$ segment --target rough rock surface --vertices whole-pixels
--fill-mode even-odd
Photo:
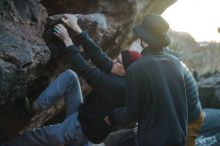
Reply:
[[[99,13],[105,15],[108,26],[107,31],[108,33],[103,36],[104,38],[102,43],[100,44],[111,56],[115,56],[121,49],[125,48],[129,44],[133,37],[133,36],[128,37],[131,27],[136,23],[142,20],[145,15],[150,12],[158,13],[162,13],[167,7],[177,0],[165,0],[162,2],[159,0],[122,0],[118,1],[110,0],[80,0],[80,4],[78,0],[64,0],[62,1],[58,0],[54,0],[52,4],[50,0],[42,0],[43,5],[45,6],[48,11],[48,14],[51,15],[62,13],[84,14]]]
[[[220,108],[220,73],[216,73],[212,74],[208,74],[201,76],[198,82],[200,98],[203,108]]]
[[[36,1],[22,0],[1,0],[0,3],[0,117],[0,141],[2,137],[7,137],[9,133],[16,131],[20,124],[20,119],[23,118],[16,114],[11,116],[9,113],[14,113],[19,110],[16,108],[18,104],[16,103],[18,99],[24,97],[27,93],[27,89],[34,79],[37,79],[43,68],[49,60],[50,56],[50,51],[42,38],[42,35],[44,31],[44,24],[46,23],[47,13],[45,8]],[[5,126],[11,124],[11,127]],[[12,125],[14,121],[14,126]]]
[[[0,80],[0,102],[1,104],[5,102],[7,96],[14,96],[12,91],[19,93],[23,93],[22,90],[24,90],[24,85],[35,78],[35,74],[38,74],[37,69],[44,65],[46,65],[49,59],[50,55],[50,51],[42,38],[42,34],[44,30],[44,25],[47,17],[47,13],[45,9],[38,3],[34,1],[22,0],[15,0],[17,1],[9,0],[1,0],[0,5],[0,13],[1,11],[0,20],[0,55],[0,65],[1,63],[0,72],[1,77]]]

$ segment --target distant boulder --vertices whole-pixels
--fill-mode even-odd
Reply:
[[[168,34],[169,35],[171,39],[171,43],[169,47],[177,51],[177,52],[183,61],[189,68],[192,71],[197,71],[199,75],[201,75],[207,73],[214,73],[215,71],[219,71],[220,73],[220,63],[219,65],[220,60],[219,55],[220,57],[220,43],[214,42],[196,42],[194,38],[188,33],[184,32],[179,32],[171,30],[170,30]]]

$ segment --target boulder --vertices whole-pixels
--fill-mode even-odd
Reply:
[[[200,98],[203,108],[220,108],[220,73],[216,73],[212,74],[208,74],[201,76],[199,82],[198,80],[199,92]]]
[[[0,3],[0,116],[1,114],[0,121],[0,141],[4,136],[6,137],[18,129],[20,120],[18,115],[8,114],[9,113],[15,113],[17,110],[16,105],[17,100],[24,97],[27,93],[26,91],[29,86],[33,80],[38,78],[41,72],[44,67],[48,62],[50,58],[50,51],[42,37],[44,30],[44,25],[46,24],[47,12],[45,8],[40,4],[36,1],[24,0],[1,0]],[[13,121],[15,125],[10,128],[5,125],[13,125]]]

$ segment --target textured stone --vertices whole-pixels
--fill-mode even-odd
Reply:
[[[112,0],[81,0],[80,3],[76,0],[54,0],[52,4],[49,0],[42,0],[43,5],[47,8],[49,15],[52,15],[62,13],[83,14],[100,13],[106,16],[108,27],[108,33],[103,36],[103,44],[99,44],[107,51],[110,56],[115,56],[123,49],[127,48],[129,44],[133,41],[134,37],[130,30],[131,30],[132,26],[143,19],[143,18],[147,13],[152,12],[160,14],[169,6],[177,0],[164,0],[163,2],[159,0],[149,1],[151,0],[122,0],[118,1]],[[107,37],[105,40],[105,36]]]
[[[212,74],[206,75],[201,77],[198,83],[199,89],[200,99],[203,107],[206,108],[220,108],[220,74],[218,73],[214,73],[216,74]]]
[[[18,118],[19,116],[12,114],[18,111],[16,103],[19,98],[26,96],[26,91],[29,87],[28,84],[38,77],[41,71],[40,68],[46,65],[50,58],[50,51],[42,38],[42,35],[44,31],[44,24],[46,23],[47,13],[44,7],[35,1],[25,0],[1,0],[0,3],[0,120],[0,139],[9,135],[10,131],[14,131],[20,126],[14,127],[19,124],[23,117]],[[15,123],[13,127],[12,121]],[[12,127],[7,127],[6,125],[10,126]]]
[[[42,38],[42,34],[44,30],[43,26],[46,21],[47,14],[44,8],[40,5],[34,1],[22,1],[2,0],[0,4],[1,4],[0,13],[1,13],[0,22],[0,63],[1,67],[0,70],[1,74],[0,83],[0,103],[10,95],[10,98],[15,98],[15,96],[11,95],[11,92],[20,88],[24,88],[24,83],[30,80],[30,73],[37,73],[37,66],[44,64],[48,62],[50,56],[50,52],[43,39]]]

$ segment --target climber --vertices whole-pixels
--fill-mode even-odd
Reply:
[[[64,97],[66,112],[66,119],[61,123],[31,130],[24,133],[20,136],[2,145],[5,146],[30,146],[63,145],[61,144],[69,145],[73,144],[75,146],[84,144],[88,146],[88,140],[98,144],[112,131],[112,127],[105,124],[104,119],[105,114],[113,109],[121,106],[120,104],[124,103],[121,98],[125,92],[121,86],[124,87],[125,82],[124,78],[126,67],[137,59],[143,56],[135,51],[123,51],[115,60],[111,60],[105,56],[105,55],[98,46],[91,41],[85,33],[83,37],[87,37],[87,44],[92,44],[91,49],[95,49],[99,56],[97,59],[103,60],[99,64],[100,70],[89,65],[80,54],[77,48],[72,42],[66,29],[62,24],[59,24],[54,27],[54,34],[63,41],[66,47],[65,50],[70,56],[79,74],[83,76],[86,80],[93,88],[94,92],[92,92],[90,96],[97,95],[94,97],[87,97],[84,103],[78,78],[75,72],[68,70],[59,75],[40,95],[33,104],[35,112],[39,112],[48,108],[59,98]],[[107,74],[101,70],[106,70],[111,71]],[[96,135],[99,131],[101,134]],[[61,19],[65,22],[65,18]],[[102,63],[106,63],[103,66]]]
[[[176,146],[185,146],[186,130],[188,123],[193,125],[198,124],[196,128],[192,127],[192,129],[197,131],[189,131],[189,134],[196,134],[197,136],[203,120],[203,115],[201,109],[201,105],[199,101],[197,87],[191,74],[183,63],[175,57],[164,52],[163,48],[169,45],[170,41],[167,33],[169,26],[167,22],[160,16],[156,14],[150,14],[146,16],[141,24],[134,27],[133,30],[137,37],[141,40],[141,44],[144,49],[141,53],[145,56],[133,64],[127,69],[127,86],[126,95],[127,107],[122,109],[118,109],[106,116],[106,122],[110,125],[125,124],[132,121],[138,121],[138,145],[150,145],[159,146],[163,145]],[[188,140],[190,140],[190,135],[189,135]],[[158,136],[157,140],[154,139]],[[188,116],[188,111],[189,113],[189,119]],[[193,138],[194,143],[195,145],[195,141]]]

